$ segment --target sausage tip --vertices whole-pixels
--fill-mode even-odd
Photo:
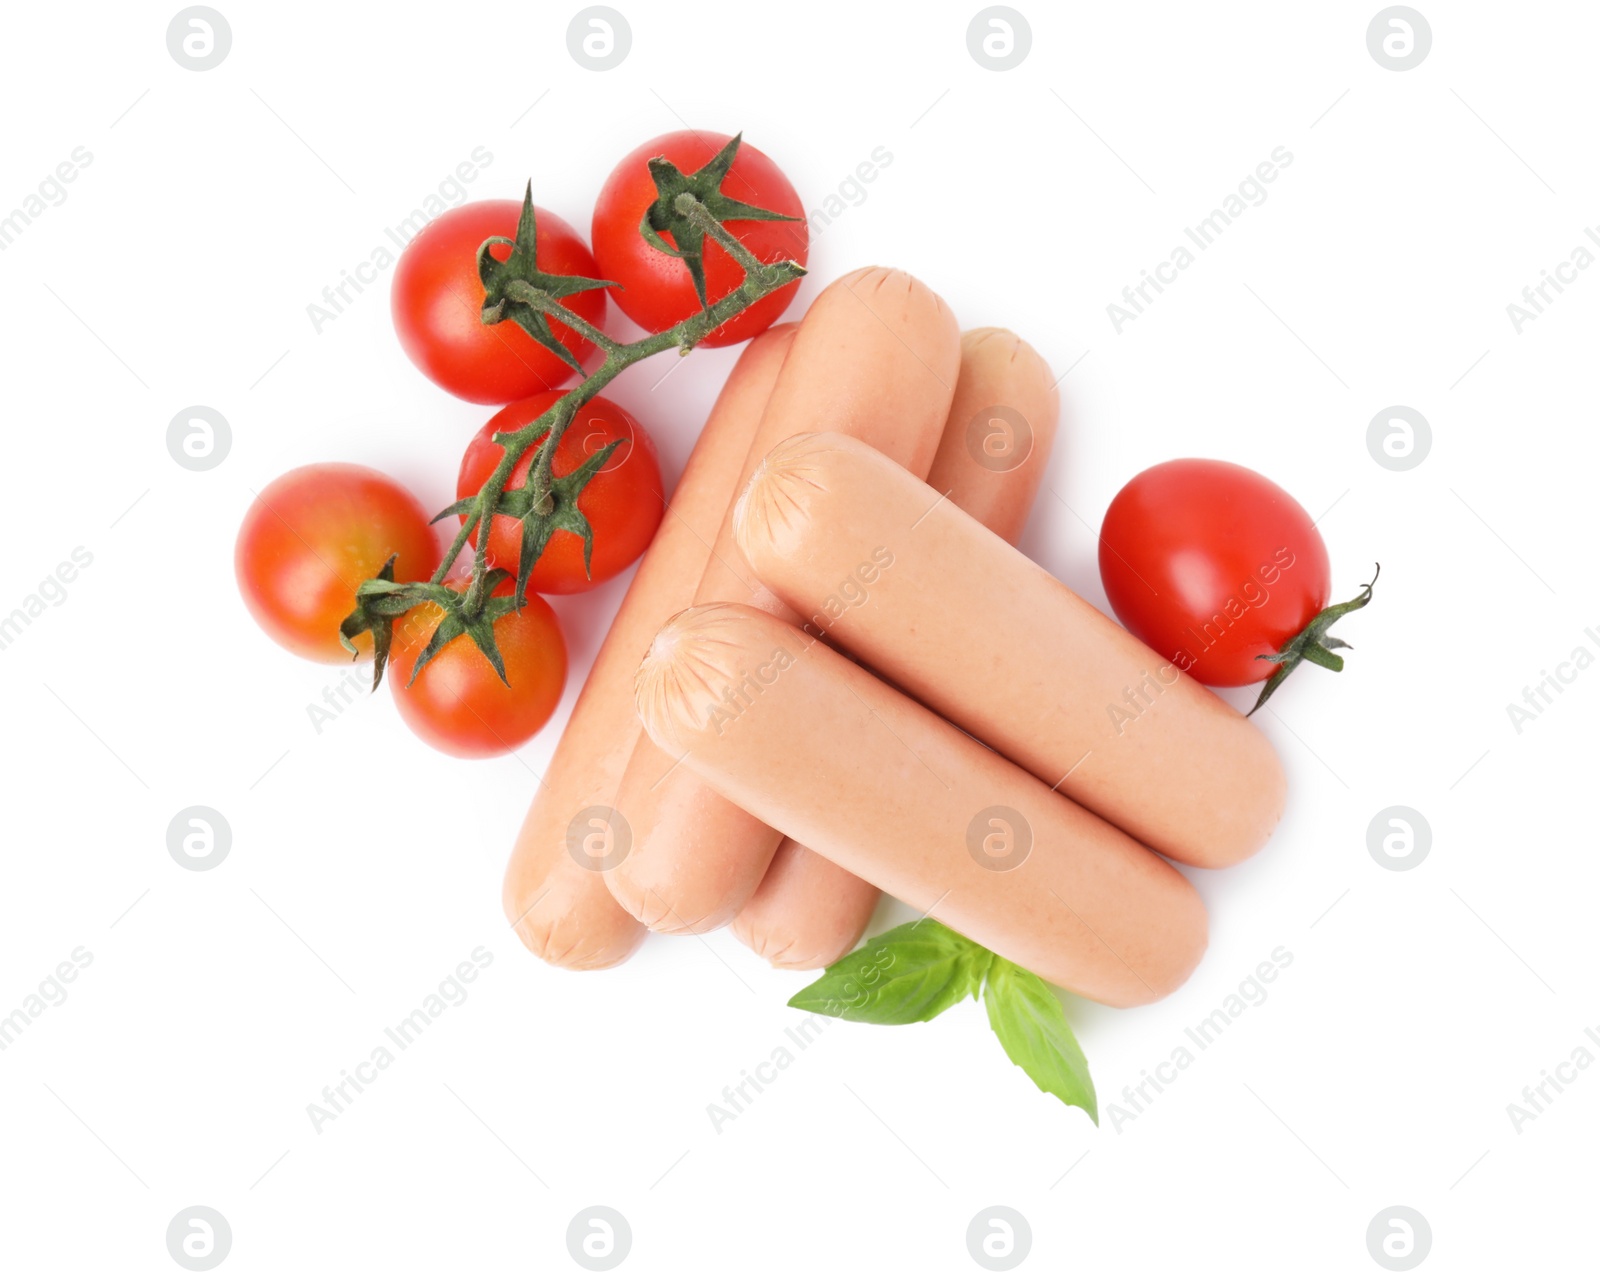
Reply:
[[[757,566],[765,553],[783,553],[779,548],[785,535],[808,523],[807,500],[828,491],[821,459],[840,446],[841,437],[825,433],[805,433],[784,439],[759,461],[735,504],[732,520],[736,544],[751,566]]]
[[[749,680],[751,669],[771,656],[760,648],[761,621],[772,621],[766,614],[744,605],[720,602],[693,606],[670,618],[651,643],[635,677],[635,706],[646,732],[660,747],[679,754],[698,733],[710,729],[718,734],[740,700],[740,691]]]

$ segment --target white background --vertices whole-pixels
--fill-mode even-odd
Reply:
[[[633,51],[615,71],[583,70],[565,46],[571,5],[338,6],[218,0],[234,36],[226,61],[196,74],[167,54],[169,7],[140,3],[12,10],[0,56],[0,210],[10,210],[79,145],[94,161],[0,256],[5,529],[0,614],[18,606],[79,545],[94,562],[0,657],[7,737],[0,1013],[17,1005],[79,945],[94,961],[0,1056],[0,1268],[15,1276],[179,1274],[162,1241],[175,1212],[202,1203],[232,1223],[226,1274],[567,1274],[567,1222],[591,1203],[623,1212],[635,1236],[624,1274],[971,1273],[966,1224],[994,1203],[1022,1212],[1034,1239],[1023,1273],[1380,1274],[1364,1243],[1373,1214],[1396,1203],[1423,1213],[1435,1238],[1424,1274],[1589,1271],[1600,1069],[1589,1068],[1518,1134],[1506,1110],[1600,1020],[1594,948],[1593,669],[1519,735],[1505,708],[1600,628],[1591,527],[1600,270],[1588,271],[1518,336],[1505,310],[1597,222],[1593,5],[1422,6],[1434,31],[1428,59],[1401,74],[1376,65],[1364,37],[1377,3],[1024,7],[1034,45],[1015,71],[984,70],[965,45],[976,4],[620,5],[633,28]],[[560,721],[515,758],[462,765],[412,741],[383,693],[315,732],[305,709],[345,672],[298,663],[253,628],[232,584],[232,538],[254,488],[304,461],[359,460],[397,475],[435,509],[449,500],[460,449],[489,411],[454,401],[411,369],[391,335],[384,279],[317,335],[305,309],[480,144],[494,154],[470,196],[516,197],[531,174],[539,202],[584,227],[602,177],[626,149],[682,124],[746,134],[781,163],[813,209],[880,145],[893,164],[815,240],[806,290],[870,261],[908,267],[948,297],[964,323],[1012,325],[1064,372],[1064,435],[1024,549],[1098,603],[1093,534],[1112,495],[1139,468],[1174,455],[1222,456],[1265,471],[1321,517],[1342,599],[1384,562],[1376,602],[1341,628],[1356,649],[1341,677],[1307,668],[1260,719],[1291,774],[1289,813],[1267,852],[1238,870],[1193,875],[1212,912],[1211,952],[1183,992],[1136,1012],[1068,1002],[1103,1099],[1099,1131],[1007,1065],[974,1004],[921,1028],[832,1027],[720,1135],[705,1108],[783,1042],[798,975],[772,973],[728,936],[653,940],[622,970],[577,976],[526,955],[499,913],[501,868]],[[1105,307],[1280,145],[1294,164],[1141,318],[1117,335]],[[469,994],[318,1136],[305,1110],[478,945],[494,957]],[[675,475],[735,352],[633,369],[614,392],[652,428]],[[1108,1109],[1279,945],[1293,966],[1141,1115],[1114,1125]],[[167,855],[168,820],[195,803],[224,813],[234,842],[222,866],[193,874]],[[217,408],[234,432],[224,464],[195,474],[167,456],[167,422],[194,403]],[[1364,443],[1374,413],[1409,404],[1432,423],[1432,453],[1413,471],[1383,470]],[[1425,814],[1434,846],[1418,869],[1395,874],[1368,855],[1368,821],[1394,803]],[[559,604],[576,659],[564,715],[623,586]]]

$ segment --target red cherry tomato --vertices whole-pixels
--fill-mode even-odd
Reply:
[[[506,670],[505,683],[469,635],[459,635],[444,646],[412,681],[416,662],[443,614],[434,604],[420,605],[396,623],[387,677],[400,715],[418,737],[439,751],[460,758],[486,758],[511,752],[530,740],[547,722],[560,701],[566,677],[566,649],[556,616],[546,600],[530,593],[521,610],[497,619],[493,626],[496,645]],[[503,596],[511,593],[512,583],[506,580],[494,592]],[[466,588],[464,579],[450,582],[457,591]]]
[[[624,440],[578,496],[578,507],[594,530],[590,574],[585,574],[582,538],[565,530],[556,531],[531,571],[529,589],[543,593],[565,594],[586,591],[618,574],[644,552],[656,532],[664,510],[663,486],[654,442],[634,418],[618,405],[597,395],[584,406],[563,435],[555,455],[554,474],[568,474],[614,439]],[[457,496],[465,498],[480,490],[505,452],[492,438],[536,420],[560,398],[560,392],[548,392],[505,407],[485,424],[468,444],[459,473]],[[490,564],[516,573],[520,562],[522,523],[510,516],[496,515],[490,535],[488,557]],[[530,448],[514,470],[510,487],[521,485],[533,464],[534,450]]]
[[[299,655],[321,662],[350,662],[351,654],[340,644],[339,623],[355,609],[357,587],[376,575],[391,555],[398,556],[394,574],[396,582],[428,579],[437,566],[439,549],[427,515],[411,494],[380,472],[359,465],[326,463],[301,467],[279,477],[261,491],[245,516],[235,546],[235,573],[242,596],[254,619],[276,642]],[[363,656],[371,656],[371,636],[362,634],[356,642]]]
[[[407,245],[396,268],[391,297],[392,317],[402,346],[415,365],[440,387],[467,401],[485,404],[501,404],[565,385],[575,371],[509,320],[486,326],[479,317],[486,297],[476,269],[478,246],[491,237],[515,238],[522,205],[514,200],[488,200],[463,205],[434,219]],[[548,273],[598,278],[596,262],[574,228],[557,216],[536,206],[537,266]],[[597,327],[605,320],[605,290],[593,289],[563,297],[563,304]],[[551,329],[581,361],[592,349],[592,344],[554,320]],[[499,261],[507,260],[509,246],[497,246],[492,252]]]
[[[1221,461],[1182,459],[1159,464],[1137,475],[1115,497],[1102,524],[1098,562],[1110,605],[1127,630],[1208,686],[1241,686],[1267,679],[1278,668],[1258,655],[1277,653],[1287,641],[1298,635],[1329,602],[1330,566],[1324,541],[1306,512],[1285,490],[1248,468]]]
[[[662,331],[702,309],[688,269],[682,261],[647,244],[640,234],[641,219],[658,194],[647,161],[663,155],[687,175],[700,169],[729,141],[730,135],[686,130],[661,136],[635,149],[615,167],[602,189],[593,214],[592,238],[601,276],[624,286],[612,292],[614,301],[631,319],[653,333]],[[748,143],[742,143],[720,190],[733,200],[801,219],[797,221],[729,221],[726,228],[761,262],[792,259],[804,266],[809,248],[805,210],[794,187],[770,158]],[[715,330],[701,344],[710,347],[729,345],[760,334],[780,318],[798,290],[798,281],[771,294]],[[707,237],[704,254],[707,300],[714,304],[742,282],[745,273],[724,250]]]

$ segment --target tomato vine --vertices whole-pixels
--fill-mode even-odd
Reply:
[[[493,620],[525,604],[529,573],[555,532],[563,530],[582,538],[587,570],[594,534],[578,505],[578,496],[622,441],[613,441],[568,473],[556,475],[552,466],[562,438],[581,408],[630,365],[675,348],[683,355],[740,312],[806,274],[796,261],[762,262],[727,229],[725,221],[795,220],[730,198],[719,190],[742,140],[737,134],[705,166],[686,176],[663,158],[651,161],[650,171],[659,195],[641,220],[640,234],[653,248],[682,259],[696,286],[703,307],[674,326],[631,342],[621,343],[565,305],[561,299],[592,289],[618,287],[613,281],[542,273],[536,265],[537,225],[529,182],[515,239],[492,237],[479,246],[476,266],[486,294],[481,319],[486,326],[510,321],[580,374],[582,380],[533,421],[493,437],[505,452],[480,490],[444,509],[434,520],[463,516],[452,544],[429,582],[394,582],[394,559],[357,589],[357,605],[340,626],[341,643],[355,656],[355,638],[369,631],[373,636],[374,688],[381,682],[391,649],[394,622],[419,604],[433,603],[442,617],[414,665],[413,680],[451,639],[467,634],[505,681],[505,671],[494,641]],[[492,594],[509,574],[488,565],[489,536],[479,536],[470,579],[461,591],[446,582],[447,575],[476,528],[488,530],[496,514],[520,520],[523,546],[512,595]],[[704,248],[707,237],[723,248],[743,272],[742,282],[713,304],[705,300]],[[550,328],[552,318],[594,344],[604,358],[591,374]],[[525,453],[538,448],[522,485],[507,487]],[[503,262],[491,250],[503,245],[511,250]]]

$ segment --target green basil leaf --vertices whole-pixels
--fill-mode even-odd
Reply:
[[[1038,976],[996,955],[983,994],[991,1026],[1011,1061],[1024,1070],[1040,1089],[1061,1099],[1065,1104],[1083,1108],[1098,1127],[1096,1092],[1085,1058],[1051,989]]]
[[[977,997],[992,954],[932,919],[924,919],[886,931],[826,969],[823,976],[790,999],[788,1006],[853,1021],[880,1024],[904,1024],[929,1020],[969,996]]]

